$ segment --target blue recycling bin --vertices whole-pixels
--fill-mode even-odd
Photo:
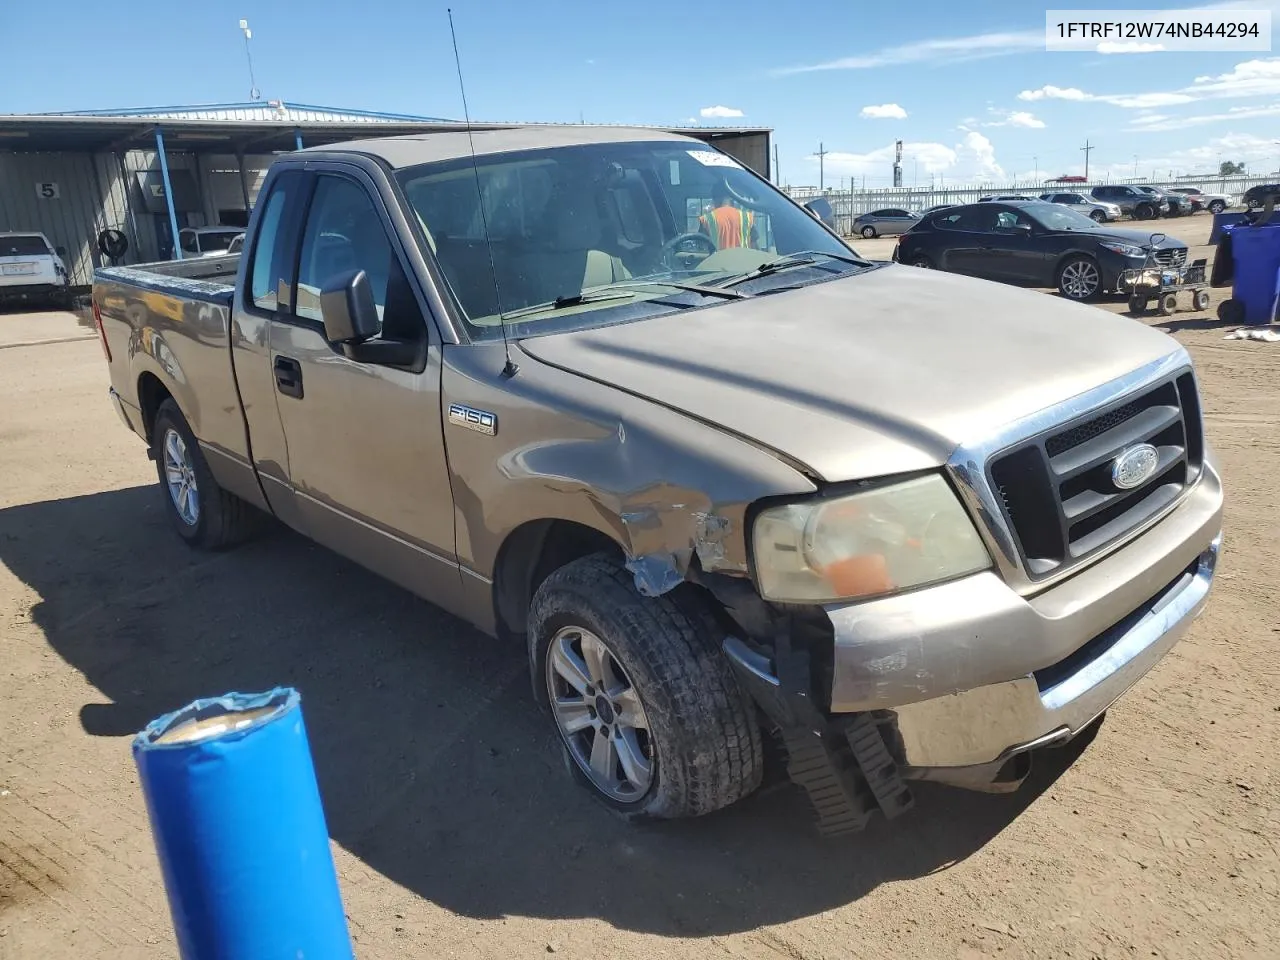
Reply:
[[[230,694],[196,702],[154,721],[134,740],[133,749],[166,888],[182,960],[350,960],[353,955],[303,719],[299,694],[288,687],[259,694]]]
[[[1250,325],[1270,324],[1276,316],[1277,303],[1280,298],[1280,221],[1262,226],[1238,224],[1228,228],[1233,262],[1233,286],[1232,299],[1239,302],[1243,309],[1243,323]]]

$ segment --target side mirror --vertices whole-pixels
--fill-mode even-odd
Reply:
[[[320,295],[320,306],[326,338],[332,343],[345,344],[359,344],[375,336],[379,331],[379,320],[369,281],[364,270],[348,271],[332,279],[322,287]]]

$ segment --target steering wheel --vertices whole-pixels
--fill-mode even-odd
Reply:
[[[705,234],[698,232],[681,233],[662,245],[663,255],[669,266],[675,267],[674,261],[678,261],[681,269],[690,269],[717,251],[718,247],[714,240]],[[700,257],[696,246],[705,247],[705,252]]]

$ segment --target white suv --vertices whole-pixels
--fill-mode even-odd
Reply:
[[[68,274],[64,262],[42,233],[0,233],[0,302],[19,300],[23,301],[38,300],[52,303],[64,308],[70,307],[70,287]]]

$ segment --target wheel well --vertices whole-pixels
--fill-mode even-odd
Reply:
[[[538,520],[525,523],[508,535],[499,552],[494,575],[494,605],[499,630],[522,635],[525,631],[525,619],[534,594],[543,581],[555,570],[584,556],[603,551],[621,552],[618,544],[611,537],[589,526],[566,520]]]
[[[146,440],[150,442],[154,422],[160,405],[166,400],[171,399],[171,393],[154,374],[144,372],[139,378],[138,385],[138,394]]]

